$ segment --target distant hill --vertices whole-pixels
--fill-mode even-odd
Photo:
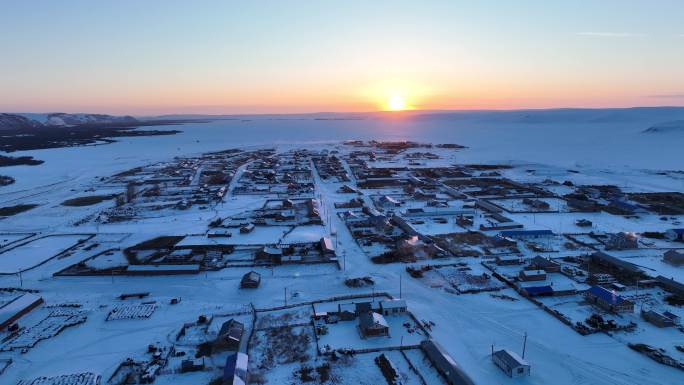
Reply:
[[[101,114],[77,114],[59,113],[37,114],[28,113],[24,114],[22,113],[16,114],[4,113],[0,115],[0,130],[26,129],[50,127],[70,127],[88,125],[133,125],[139,123],[137,119],[131,116],[116,116]]]
[[[52,113],[47,115],[46,125],[51,126],[73,126],[87,124],[134,124],[139,121],[131,116],[116,116],[101,114],[78,114],[56,113]]]
[[[14,114],[0,113],[0,130],[13,130],[30,129],[42,127],[42,123],[36,121],[20,115]]]
[[[648,128],[643,131],[645,133],[666,133],[675,132],[684,133],[684,120],[673,120],[675,121],[670,121],[657,124],[652,126]]]

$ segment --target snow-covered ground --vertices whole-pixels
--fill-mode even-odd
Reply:
[[[0,377],[0,383],[13,384],[22,379],[86,372],[101,374],[104,383],[125,358],[143,359],[150,343],[171,344],[183,324],[196,321],[199,315],[216,315],[247,309],[250,303],[259,309],[344,295],[383,291],[406,299],[410,310],[418,319],[434,322],[431,333],[478,384],[680,384],[684,372],[659,364],[627,348],[625,341],[656,343],[667,338],[668,354],[683,360],[684,356],[670,347],[684,344],[684,334],[672,329],[663,331],[646,325],[635,335],[613,337],[600,333],[583,337],[509,288],[496,292],[518,300],[506,300],[484,293],[457,295],[408,277],[404,264],[375,265],[354,240],[332,205],[351,198],[337,192],[342,183],[324,182],[316,175],[316,195],[322,197],[321,216],[331,222],[323,226],[279,227],[257,227],[253,233],[237,234],[222,241],[233,245],[315,241],[334,232],[343,271],[331,264],[224,269],[192,275],[143,277],[108,276],[54,277],[52,273],[111,248],[117,251],[88,263],[97,266],[115,266],[125,262],[122,249],[156,236],[196,234],[183,242],[221,242],[204,236],[209,221],[262,207],[265,196],[231,196],[210,210],[169,211],[157,217],[137,221],[103,224],[79,221],[115,204],[110,201],[87,207],[62,207],[63,200],[82,195],[103,177],[149,163],[230,148],[266,148],[276,146],[279,152],[294,148],[343,150],[339,141],[349,139],[406,140],[467,145],[467,150],[438,150],[443,157],[427,165],[486,162],[514,165],[503,174],[519,181],[569,180],[576,184],[615,184],[627,191],[683,191],[684,173],[670,172],[684,169],[681,153],[684,137],[675,132],[644,134],[640,131],[658,122],[674,119],[646,114],[642,118],[593,120],[533,119],[494,114],[467,118],[443,117],[386,120],[370,117],[365,120],[269,120],[256,117],[247,121],[227,120],[171,127],[184,132],[171,136],[123,138],[111,145],[41,150],[11,154],[30,155],[45,161],[42,165],[1,168],[0,174],[13,176],[17,183],[0,188],[0,208],[28,202],[40,205],[35,209],[0,220],[0,273],[26,272],[0,276],[0,288],[20,287],[38,290],[46,303],[19,320],[20,326],[34,326],[49,315],[48,305],[80,303],[88,321],[65,329],[55,336],[38,342],[24,354],[17,351],[0,353],[15,360]],[[661,231],[674,226],[655,215],[627,218],[606,213],[563,213],[505,214],[526,227],[561,232],[581,232],[574,220],[591,219],[594,231]],[[512,381],[490,362],[491,346],[519,351],[527,332],[526,357],[532,365],[532,376]],[[363,354],[335,370],[341,384],[379,383],[384,379],[371,360],[375,355]],[[149,291],[149,297],[129,303],[155,302],[155,310],[149,317],[106,321],[109,311],[122,303],[119,294]],[[323,343],[344,347],[372,347],[359,337],[352,320],[332,326]],[[164,373],[154,383],[203,384],[219,375],[223,362],[216,361],[208,371],[191,374]],[[639,265],[682,280],[682,269],[662,263],[654,251],[632,258],[625,252],[624,257]],[[442,381],[417,350],[406,352],[430,385]],[[270,384],[290,382],[299,363],[265,373]],[[43,238],[53,234],[90,234],[100,234],[62,259],[48,260],[85,236],[71,235]],[[240,278],[252,269],[262,274],[262,285],[256,290],[239,289]],[[428,234],[461,231],[452,221],[447,224],[426,223],[415,227]],[[344,285],[345,278],[369,276],[376,282],[373,288],[350,288]],[[560,301],[555,306],[582,313],[588,307]],[[410,370],[396,351],[389,354],[406,376]],[[386,342],[396,345],[403,333],[392,333],[390,338],[371,341],[371,345]],[[387,318],[393,329],[401,330],[403,321]],[[33,232],[37,239],[12,250]],[[180,304],[170,305],[170,299],[181,298]],[[413,333],[403,343],[415,343]],[[407,378],[407,384],[417,383],[415,378]],[[88,244],[99,244],[86,251]]]

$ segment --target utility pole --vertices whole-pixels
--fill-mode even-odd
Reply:
[[[286,307],[287,305],[287,287],[284,287],[284,301]]]
[[[399,283],[400,295],[400,299],[402,299],[402,275],[400,271],[399,276]]]
[[[522,353],[522,357],[524,360],[526,349],[527,333],[528,332],[525,332],[524,337],[523,349]]]
[[[344,250],[343,253],[343,271],[346,271],[346,250]]]

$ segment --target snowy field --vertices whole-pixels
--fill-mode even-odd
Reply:
[[[9,274],[17,273],[34,267],[54,257],[58,254],[75,245],[78,241],[87,237],[79,235],[58,235],[56,236],[50,236],[36,239],[6,251],[0,254],[0,273]]]

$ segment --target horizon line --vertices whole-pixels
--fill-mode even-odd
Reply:
[[[208,113],[194,112],[190,113],[176,112],[153,114],[119,113],[99,112],[65,112],[68,110],[48,111],[50,112],[39,111],[31,112],[27,111],[17,112],[5,111],[0,114],[55,114],[59,113],[72,114],[104,114],[114,116],[148,117],[148,118],[170,116],[200,116],[211,117],[234,116],[283,116],[306,115],[329,114],[380,114],[399,115],[413,113],[441,113],[464,112],[503,112],[526,111],[581,110],[614,110],[647,109],[684,108],[684,105],[659,105],[655,106],[633,105],[634,106],[614,107],[540,107],[518,108],[485,108],[463,109],[409,109],[397,111],[388,110],[344,111],[319,111],[297,112],[266,112],[244,113]]]

